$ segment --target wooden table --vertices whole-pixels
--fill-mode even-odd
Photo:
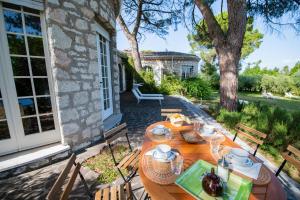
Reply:
[[[184,169],[186,169],[190,166],[196,161],[200,159],[204,160],[213,164],[217,164],[217,162],[211,153],[209,143],[197,144],[189,144],[184,141],[181,136],[180,131],[185,127],[179,127],[179,128],[172,126],[168,121],[164,121],[153,124],[147,128],[146,132],[148,131],[158,124],[162,124],[171,129],[174,135],[172,140],[160,142],[167,144],[176,149],[183,155],[184,159]],[[142,159],[140,159],[139,166],[139,174],[142,182],[151,199],[158,200],[187,200],[194,199],[193,197],[175,184],[165,185],[161,185],[154,182],[148,179],[143,172],[142,167]],[[262,186],[264,187],[253,185],[252,192],[249,199],[253,200],[255,199],[286,200],[286,194],[281,184],[272,172],[271,182],[266,186]],[[150,149],[160,143],[152,140],[145,133],[144,142],[142,148],[141,157]],[[232,141],[226,137],[226,140],[222,144],[227,146],[234,147],[240,147]]]

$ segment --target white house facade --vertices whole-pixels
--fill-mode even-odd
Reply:
[[[119,77],[119,70],[116,46],[116,20],[120,7],[120,0],[0,0],[0,117],[0,161],[6,162],[5,155],[21,152],[25,150],[39,148],[46,145],[57,144],[65,147],[56,147],[72,151],[76,151],[87,146],[103,137],[103,133],[106,127],[106,121],[112,122],[115,116],[120,116]],[[5,167],[0,168],[0,172],[6,172],[12,168],[8,163]],[[52,160],[45,160],[42,164],[48,164]]]
[[[154,74],[154,78],[157,84],[160,84],[163,77],[163,75],[170,74],[175,74],[183,79],[197,76],[199,72],[198,67],[200,58],[192,54],[183,53],[179,52],[168,51],[160,52],[154,52],[141,52],[142,65],[145,70],[152,70]]]

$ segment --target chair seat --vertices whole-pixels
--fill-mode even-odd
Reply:
[[[141,151],[138,149],[136,149],[131,152],[131,153],[121,160],[121,162],[116,166],[121,169],[125,169],[135,171],[138,169],[138,164],[139,158]]]
[[[125,183],[127,184],[116,185],[102,189],[98,190],[95,195],[95,200],[132,200],[133,198],[131,184],[129,183]]]

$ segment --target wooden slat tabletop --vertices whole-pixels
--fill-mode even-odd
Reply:
[[[162,124],[171,129],[173,133],[173,138],[169,141],[164,140],[162,143],[168,144],[173,148],[178,150],[182,154],[184,158],[184,169],[186,169],[193,164],[197,160],[201,159],[213,164],[218,163],[211,153],[209,143],[189,144],[184,141],[179,133],[183,129],[188,129],[188,127],[175,127],[171,125],[168,121],[164,121],[153,124],[147,128],[146,132],[148,131],[158,124]],[[139,174],[142,182],[151,199],[158,200],[187,200],[194,199],[193,197],[175,184],[165,185],[160,185],[148,179],[143,172],[141,158],[139,164]],[[281,184],[272,172],[271,182],[266,186],[258,186],[254,185],[249,199],[252,200],[260,199],[277,200],[286,200],[286,194]],[[142,148],[141,157],[150,149],[160,143],[159,142],[151,140],[148,134],[145,134],[144,138],[144,142]],[[226,136],[226,140],[221,144],[223,145],[233,147],[240,147],[238,145],[228,138]]]

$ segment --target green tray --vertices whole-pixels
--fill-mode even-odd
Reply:
[[[204,172],[210,172],[212,167],[216,168],[217,167],[203,160],[199,160],[190,167],[177,178],[175,183],[180,187],[197,199],[201,199],[208,200],[213,199],[213,200],[217,199],[232,200],[244,200],[248,199],[252,189],[252,182],[249,180],[243,178],[234,174],[230,173],[226,188],[222,197],[217,197],[219,198],[209,196],[202,188],[202,180]]]

